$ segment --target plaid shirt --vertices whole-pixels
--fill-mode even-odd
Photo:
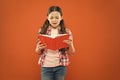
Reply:
[[[63,53],[59,51],[59,64],[63,66],[68,66],[70,62],[69,63],[68,53],[67,55],[68,51],[65,51],[64,55]],[[43,52],[42,52],[40,57],[38,61],[38,64],[41,64],[41,67],[44,63],[46,54],[45,53],[47,52],[45,48]],[[68,29],[66,29],[67,34],[69,34],[69,39],[73,39],[72,36],[72,34],[70,30]],[[49,26],[46,33],[47,35],[51,35],[51,28]],[[60,32],[60,28],[58,28],[58,34]],[[39,38],[37,42],[41,41],[39,40]]]

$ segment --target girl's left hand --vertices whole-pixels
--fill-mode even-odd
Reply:
[[[66,40],[62,41],[70,46],[72,44],[72,40],[70,39]]]

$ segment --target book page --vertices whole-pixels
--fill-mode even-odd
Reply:
[[[40,36],[43,36],[51,38],[56,38],[62,36],[67,35],[69,34],[60,34],[55,37],[49,36],[51,35],[40,34]]]

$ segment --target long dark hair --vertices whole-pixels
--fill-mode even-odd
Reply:
[[[55,11],[59,12],[62,17],[63,14],[61,8],[58,6],[52,6],[48,9],[47,16],[52,12]],[[48,20],[47,18],[41,28],[41,32],[40,30],[39,34],[46,34],[48,28],[50,24]],[[60,32],[58,33],[62,34],[65,34],[66,32],[65,23],[64,25],[64,20],[63,19],[61,20],[59,26],[60,24]],[[64,52],[69,48],[63,48],[58,50],[62,52],[62,53],[66,53]]]
[[[59,12],[61,16],[63,15],[62,12],[61,8],[58,6],[51,6],[48,10],[47,17],[51,12],[55,11]],[[46,34],[47,29],[49,26],[50,25],[48,19],[46,19],[42,27],[41,26],[41,30],[40,34]],[[66,33],[65,24],[64,25],[64,20],[63,19],[61,20],[59,26],[60,24],[60,34],[62,34]]]

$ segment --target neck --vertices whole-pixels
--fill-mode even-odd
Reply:
[[[61,26],[55,26],[57,27],[50,26],[52,30],[53,29],[57,29]]]

